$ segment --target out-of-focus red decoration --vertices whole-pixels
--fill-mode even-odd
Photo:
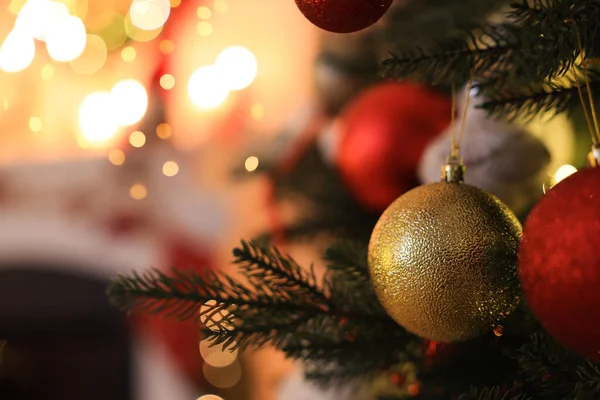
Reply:
[[[302,13],[311,23],[324,30],[336,33],[346,33],[355,32],[366,28],[377,22],[387,11],[394,0],[295,0],[296,4]]]
[[[535,207],[526,221],[519,259],[520,275],[524,293],[530,307],[546,330],[564,345],[592,359],[600,360],[600,248],[600,168],[591,168],[577,172],[559,183],[547,193]]]
[[[451,98],[426,87],[414,83],[398,82],[381,84],[370,89],[361,95],[344,111],[335,125],[333,134],[338,135],[339,146],[334,157],[337,166],[345,182],[356,198],[364,207],[375,212],[382,212],[397,198],[417,185],[417,165],[428,143],[447,128],[451,119]]]

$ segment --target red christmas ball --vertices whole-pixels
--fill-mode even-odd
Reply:
[[[564,180],[549,191],[535,207],[526,221],[519,258],[520,275],[524,293],[530,307],[545,329],[564,345],[587,357],[600,360],[600,172],[600,168],[590,168],[578,172]]]
[[[419,84],[404,82],[395,82],[377,85],[360,95],[342,114],[334,126],[334,133],[337,143],[337,150],[332,157],[344,181],[355,197],[366,208],[375,212],[382,212],[398,197],[418,185],[417,168],[421,157],[428,143],[448,127],[451,117],[451,98]]]
[[[297,6],[307,19],[319,28],[336,33],[347,33],[359,31],[368,27],[376,23],[386,12],[394,0],[295,0]]]

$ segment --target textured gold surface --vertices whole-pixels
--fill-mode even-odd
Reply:
[[[487,330],[492,330],[495,323],[514,310],[520,299],[520,289],[517,270],[517,252],[522,230],[520,223],[509,209],[492,195],[469,185],[453,183],[435,183],[413,189],[395,201],[384,213],[374,229],[369,246],[369,268],[375,290],[382,304],[392,318],[409,331],[426,338],[438,341],[459,341],[475,337]]]

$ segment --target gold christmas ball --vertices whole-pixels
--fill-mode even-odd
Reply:
[[[467,340],[492,330],[494,325],[513,311],[520,300],[520,289],[517,268],[517,254],[522,228],[514,214],[496,197],[468,184],[441,182],[422,186],[408,192],[396,200],[382,215],[371,236],[368,259],[371,280],[380,302],[392,318],[407,330],[422,337],[437,341],[446,342]]]

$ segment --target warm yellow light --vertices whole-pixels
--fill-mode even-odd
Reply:
[[[211,35],[213,31],[213,27],[212,26],[209,22],[206,21],[202,21],[197,24],[197,32],[202,36],[207,36]]]
[[[231,364],[223,368],[217,368],[210,366],[207,362],[203,366],[203,370],[204,376],[209,383],[215,387],[223,389],[230,388],[236,385],[240,381],[242,374],[241,364],[236,360]]]
[[[136,52],[134,48],[130,46],[128,46],[123,48],[121,52],[121,56],[124,61],[129,62],[134,60],[136,56]]]
[[[118,149],[113,149],[108,153],[108,158],[111,164],[118,166],[123,165],[125,161],[125,156],[124,152]]]
[[[164,74],[160,79],[160,85],[163,89],[168,90],[172,89],[175,85],[175,81],[174,77],[170,74]]]
[[[264,106],[261,104],[254,104],[251,110],[251,115],[253,119],[257,121],[262,119],[264,117],[265,111]]]
[[[79,124],[83,135],[86,140],[90,142],[103,142],[108,140],[114,136],[118,130],[118,124],[113,115],[113,109],[111,96],[107,93],[101,92],[97,92],[89,95],[84,99],[79,111]]]
[[[226,0],[215,0],[214,4],[214,8],[216,12],[220,14],[224,14],[228,12],[229,9],[228,4]]]
[[[41,76],[44,81],[47,81],[53,78],[55,72],[55,68],[50,64],[45,64],[41,71]]]
[[[193,73],[188,82],[188,94],[192,102],[198,107],[204,109],[212,109],[217,107],[223,103],[228,97],[229,93],[222,74],[215,66],[206,66],[200,68]]]
[[[63,62],[67,62],[75,59],[82,54],[86,46],[87,36],[84,24],[80,18],[73,16],[67,16],[62,18],[52,25],[48,31],[46,37],[46,46],[50,57],[56,61]]]
[[[16,15],[19,13],[27,1],[28,0],[12,0],[8,8],[10,12]]]
[[[252,172],[256,170],[258,168],[259,164],[259,160],[257,157],[253,156],[249,157],[248,157],[245,162],[245,168],[248,172]]]
[[[199,347],[200,353],[205,362],[214,367],[221,368],[231,365],[232,363],[236,361],[238,354],[238,350],[231,351],[227,350],[223,351],[222,346],[219,345],[211,346],[211,342],[204,340],[200,342]]]
[[[224,400],[224,399],[216,395],[208,394],[209,395],[204,395],[198,398],[197,400]]]
[[[163,26],[169,17],[171,5],[169,0],[134,0],[130,6],[129,15],[134,26],[143,30],[154,30]]]
[[[42,120],[38,117],[31,117],[29,121],[29,126],[32,132],[38,132],[42,130],[43,126]]]
[[[86,45],[81,55],[70,63],[71,68],[76,72],[82,74],[93,74],[102,68],[107,59],[108,50],[105,41],[99,36],[97,35],[87,34]]]
[[[165,176],[172,177],[178,174],[179,170],[179,167],[177,163],[173,161],[169,161],[165,163],[164,164],[162,170],[162,171]]]
[[[29,0],[22,8],[15,22],[15,29],[23,32],[41,41],[45,41],[50,30],[55,29],[57,25],[62,23],[63,19],[69,16],[69,12],[66,5],[55,1],[45,0]]]
[[[138,183],[133,185],[130,189],[130,195],[133,199],[137,200],[141,200],[145,198],[147,196],[148,192],[146,186],[140,183]]]
[[[148,106],[148,96],[146,90],[142,84],[135,80],[130,79],[121,81],[114,85],[110,93],[111,100],[113,107],[113,112],[119,124],[123,126],[133,125],[141,120],[145,114]]]
[[[130,136],[129,141],[132,146],[138,148],[140,148],[144,146],[146,142],[146,137],[143,132],[139,131],[134,131]]]
[[[180,5],[182,0],[170,0],[170,4],[172,8],[176,8],[177,7]]]
[[[172,133],[172,129],[170,125],[166,123],[162,123],[157,126],[156,131],[157,136],[161,139],[166,139],[170,137]]]
[[[7,111],[8,109],[8,101],[5,97],[5,100],[4,98],[2,104],[3,108],[3,111]]]
[[[555,179],[556,183],[558,183],[567,178],[571,175],[578,171],[577,170],[574,166],[570,165],[567,164],[562,166],[556,171],[555,175]]]
[[[253,53],[241,46],[234,46],[226,49],[221,52],[217,58],[215,66],[221,70],[224,76],[227,87],[231,90],[241,90],[247,87],[253,82],[256,77],[258,68],[256,59]]]
[[[17,72],[29,67],[35,56],[35,44],[33,38],[19,31],[13,30],[5,39],[0,48],[0,69],[6,72]]]
[[[211,9],[205,6],[200,6],[202,7],[198,7],[197,11],[197,15],[199,19],[206,20],[210,19],[212,15],[212,13]]]
[[[175,47],[174,43],[170,40],[161,40],[159,47],[160,51],[164,54],[168,54],[172,53],[175,49]]]

